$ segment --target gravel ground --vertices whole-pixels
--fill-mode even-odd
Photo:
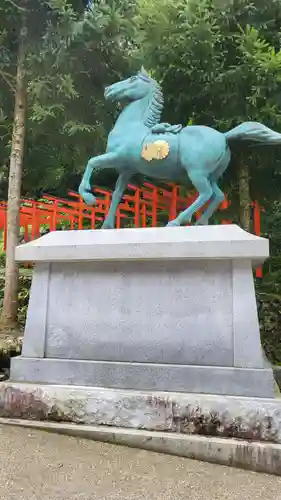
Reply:
[[[260,500],[281,500],[281,478],[250,472],[139,450],[32,430],[7,426],[0,426],[1,451],[0,456],[0,500],[139,500]]]

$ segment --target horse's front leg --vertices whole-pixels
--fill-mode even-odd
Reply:
[[[115,166],[114,163],[116,160],[116,155],[111,153],[105,153],[105,154],[95,157],[90,158],[88,162],[81,182],[79,188],[79,194],[87,204],[91,205],[95,204],[96,198],[92,192],[91,185],[90,180],[91,182],[91,177],[93,170],[97,170],[101,169],[102,170],[106,168],[112,168]]]
[[[131,172],[125,172],[120,174],[117,180],[115,188],[112,197],[111,205],[110,206],[109,211],[102,225],[102,229],[113,229],[115,226],[115,218],[117,209],[120,202],[122,198],[132,174]]]

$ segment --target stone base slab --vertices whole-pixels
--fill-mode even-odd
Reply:
[[[227,395],[235,396],[274,397],[274,380],[272,368],[252,369],[228,367],[161,364],[112,362],[58,359],[27,358],[22,356],[11,359],[11,380],[15,382],[78,385],[122,389],[169,391]]]
[[[261,441],[281,444],[281,398],[269,399],[193,394],[158,392],[130,391],[58,385],[40,385],[8,382],[0,384],[0,417],[63,422],[99,426],[110,426],[131,429],[142,429],[150,431],[158,431],[191,435],[199,435],[245,439],[251,441]]]
[[[116,444],[157,452],[223,465],[241,468],[270,474],[281,475],[281,445],[269,443],[253,442],[235,439],[228,439],[191,435],[185,435],[177,433],[170,433],[102,426],[88,426],[75,424],[33,421],[19,421],[0,418],[0,424],[24,427],[62,434],[75,437]]]

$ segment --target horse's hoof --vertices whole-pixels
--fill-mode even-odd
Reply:
[[[84,202],[88,205],[91,206],[95,204],[96,200],[95,196],[91,193],[90,192],[85,190],[86,191],[79,191],[80,196],[82,197]]]
[[[180,223],[175,220],[171,221],[165,226],[168,227],[179,227],[180,225]]]
[[[197,221],[196,220],[195,226],[205,226],[209,225],[209,221],[207,220],[199,221],[201,220]]]
[[[105,222],[105,223],[102,224],[101,229],[114,229],[114,226],[111,224]]]

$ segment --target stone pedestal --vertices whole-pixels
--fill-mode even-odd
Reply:
[[[262,263],[268,256],[268,241],[249,234],[234,225],[216,226],[54,232],[16,249],[17,261],[35,261],[35,266],[26,325],[22,355],[12,360],[11,375],[12,382],[24,382],[141,390],[267,397],[274,396],[274,382],[272,370],[264,361],[261,348],[252,270],[252,266]]]

